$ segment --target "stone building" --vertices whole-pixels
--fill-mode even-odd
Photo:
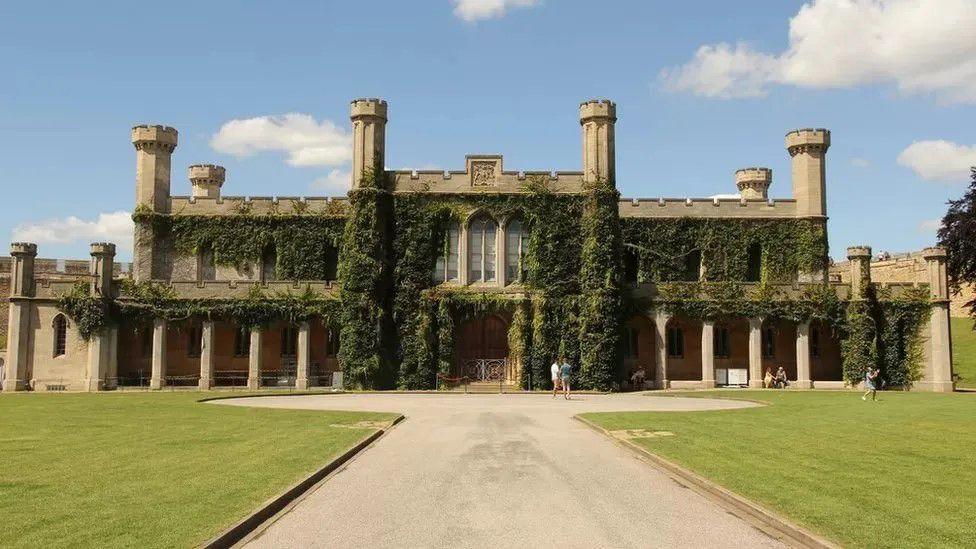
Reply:
[[[871,277],[870,247],[850,247],[849,280],[828,283],[826,237],[826,156],[832,136],[826,129],[801,129],[786,133],[785,146],[792,160],[792,199],[770,199],[771,170],[756,166],[733,172],[740,198],[620,198],[615,189],[615,103],[595,100],[581,103],[582,171],[510,171],[499,155],[468,155],[461,171],[389,171],[384,169],[388,106],[382,99],[353,100],[353,189],[348,197],[225,197],[225,168],[207,163],[188,166],[189,195],[173,195],[172,158],[178,143],[177,129],[145,124],[131,129],[136,155],[136,232],[131,284],[117,275],[113,244],[93,243],[84,293],[89,303],[116,320],[89,329],[65,308],[62,297],[78,291],[77,283],[38,270],[35,244],[11,244],[9,330],[4,390],[98,390],[129,386],[292,386],[300,389],[332,383],[343,370],[347,379],[390,372],[388,386],[423,387],[469,381],[543,389],[548,382],[547,364],[562,354],[578,364],[584,384],[600,359],[611,364],[604,385],[622,389],[642,371],[648,386],[660,388],[708,388],[727,384],[760,387],[764,369],[784,367],[795,388],[844,388],[843,330],[822,314],[807,314],[816,291],[842,304],[863,299]],[[921,344],[917,389],[953,390],[944,251],[924,250],[925,275],[916,281],[884,285],[886,300],[924,291],[925,319],[892,340]],[[355,346],[372,366],[344,363]],[[613,198],[611,217],[601,216],[599,195]],[[422,280],[411,274],[409,265],[422,265]],[[718,291],[733,291],[738,297],[716,297]],[[555,240],[550,223],[564,228]]]

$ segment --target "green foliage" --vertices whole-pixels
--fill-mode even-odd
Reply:
[[[682,217],[678,218],[622,218],[620,222],[625,249],[639,258],[638,281],[643,282],[666,282],[686,280],[686,261],[690,254],[700,252],[708,281],[746,281],[748,272],[750,246],[760,245],[762,259],[761,280],[771,282],[792,282],[798,273],[814,273],[826,270],[827,248],[826,231],[823,221],[808,219],[726,219]]]
[[[670,315],[701,319],[721,320],[735,318],[755,318],[780,319],[796,322],[818,319],[835,326],[844,323],[845,305],[839,301],[833,287],[821,284],[808,286],[793,297],[786,290],[764,284],[749,287],[733,282],[662,283],[657,286],[659,295],[655,301],[661,303]]]
[[[947,273],[951,286],[957,291],[963,284],[976,284],[976,166],[971,171],[972,182],[964,195],[959,199],[950,201],[948,210],[942,221],[942,225],[938,232],[939,245],[947,250]],[[971,316],[976,316],[976,299],[967,303]]]
[[[85,282],[77,282],[71,291],[58,297],[57,308],[71,319],[82,337],[86,340],[110,324],[111,312],[111,301],[91,296],[89,284]]]

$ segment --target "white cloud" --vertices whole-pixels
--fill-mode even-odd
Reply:
[[[941,226],[941,219],[934,219],[932,220],[925,220],[918,224],[918,228],[919,232],[924,233],[936,233]]]
[[[114,242],[121,253],[131,251],[133,238],[133,223],[130,212],[119,211],[110,213],[101,213],[96,220],[86,220],[73,216],[61,219],[51,219],[38,222],[20,224],[13,229],[12,240],[46,244],[88,243],[97,241]]]
[[[325,176],[317,178],[310,183],[309,187],[312,191],[329,196],[341,195],[345,195],[348,191],[351,185],[351,173],[340,169],[333,169]]]
[[[733,47],[725,43],[701,46],[689,63],[660,72],[660,79],[666,89],[717,98],[760,97],[766,94],[771,84],[782,84],[811,88],[845,88],[868,84],[893,84],[904,93],[933,93],[940,101],[949,103],[976,102],[976,0],[811,0],[789,21],[789,46],[786,51],[773,55],[754,51],[742,43]]]
[[[455,16],[467,22],[473,22],[482,19],[496,18],[504,16],[509,9],[531,7],[540,4],[542,0],[453,0]]]
[[[955,182],[964,182],[969,178],[971,167],[976,166],[976,146],[966,146],[943,140],[930,140],[928,141],[917,141],[913,143],[900,153],[897,159],[898,164],[910,168],[920,177],[928,181]]]
[[[858,168],[865,168],[870,166],[870,162],[863,158],[855,157],[850,160],[851,165]]]
[[[318,122],[309,114],[289,113],[288,114],[263,116],[246,119],[235,119],[225,123],[211,139],[210,144],[214,150],[241,158],[265,151],[281,151],[287,154],[286,161],[291,166],[339,166],[351,160],[351,136],[329,120]]]

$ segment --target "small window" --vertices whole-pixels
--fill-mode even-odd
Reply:
[[[68,325],[66,317],[62,314],[58,314],[54,319],[53,324],[54,333],[53,350],[53,356],[56,357],[66,355],[66,349],[67,329]]]
[[[201,248],[198,259],[198,280],[203,281],[212,281],[216,279],[216,267],[213,249],[209,244]]]
[[[635,359],[639,358],[639,339],[640,331],[637,329],[628,327],[626,330],[626,337],[625,358],[631,359]]]
[[[713,334],[713,354],[715,358],[727,359],[731,356],[730,339],[729,329],[726,327],[715,327]]]
[[[684,358],[684,337],[682,328],[678,327],[673,327],[668,329],[667,348],[668,356],[672,358]]]
[[[460,230],[458,222],[451,222],[445,230],[443,246],[439,253],[435,263],[435,267],[432,279],[434,283],[451,282],[455,282],[459,280],[459,240]]]
[[[262,255],[261,276],[261,280],[264,282],[268,282],[276,280],[276,272],[277,255],[274,246],[268,246],[264,251]]]
[[[337,280],[338,268],[338,250],[332,246],[327,246],[325,249],[325,267],[324,280],[329,281],[333,281]]]
[[[243,326],[237,328],[235,333],[234,356],[237,357],[247,357],[250,353],[250,328]]]
[[[295,357],[297,354],[297,329],[293,326],[282,326],[281,333],[281,357]]]
[[[759,243],[755,243],[750,246],[748,250],[748,258],[746,278],[746,282],[759,282],[761,278],[762,264],[762,249]]]
[[[192,323],[189,327],[186,333],[187,337],[187,355],[191,358],[198,358],[201,356],[202,342],[202,326],[197,323]]]
[[[329,329],[327,334],[326,351],[326,355],[330,357],[338,356],[339,351],[339,341],[340,343],[339,331],[335,329]]]
[[[153,331],[151,327],[144,327],[140,329],[141,358],[148,359],[152,356],[153,340]]]
[[[813,358],[819,358],[821,353],[820,348],[820,330],[815,327],[811,329],[810,336],[810,353]]]
[[[696,282],[700,280],[701,274],[702,255],[699,250],[695,250],[688,253],[685,257],[684,273],[683,280],[686,281]]]
[[[631,284],[636,284],[638,280],[640,258],[636,250],[627,247],[624,251],[624,282]]]
[[[762,330],[762,358],[769,359],[775,358],[775,332],[773,328],[767,327]]]

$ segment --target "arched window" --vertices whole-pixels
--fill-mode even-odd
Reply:
[[[459,277],[459,240],[460,230],[458,222],[452,222],[446,228],[444,237],[445,237],[444,243],[436,260],[434,272],[432,278],[435,283],[458,281]]]
[[[468,236],[468,267],[470,283],[491,282],[496,280],[496,242],[497,224],[491,218],[478,218],[470,224]]]
[[[262,253],[261,272],[261,281],[267,282],[276,280],[276,270],[277,256],[275,248],[273,245],[268,245]]]
[[[64,314],[59,314],[54,318],[53,325],[53,356],[56,357],[66,355],[66,348],[67,330],[68,324],[67,319]]]
[[[509,222],[506,228],[505,250],[506,256],[506,283],[510,284],[518,282],[523,282],[527,277],[527,268],[526,261],[529,239],[529,235],[526,226],[519,220],[514,220]]]
[[[748,247],[748,258],[746,278],[746,282],[759,282],[761,278],[762,262],[762,249],[760,244],[754,243]]]
[[[216,267],[213,249],[211,245],[204,245],[200,250],[198,258],[198,281],[212,281],[216,279]]]

